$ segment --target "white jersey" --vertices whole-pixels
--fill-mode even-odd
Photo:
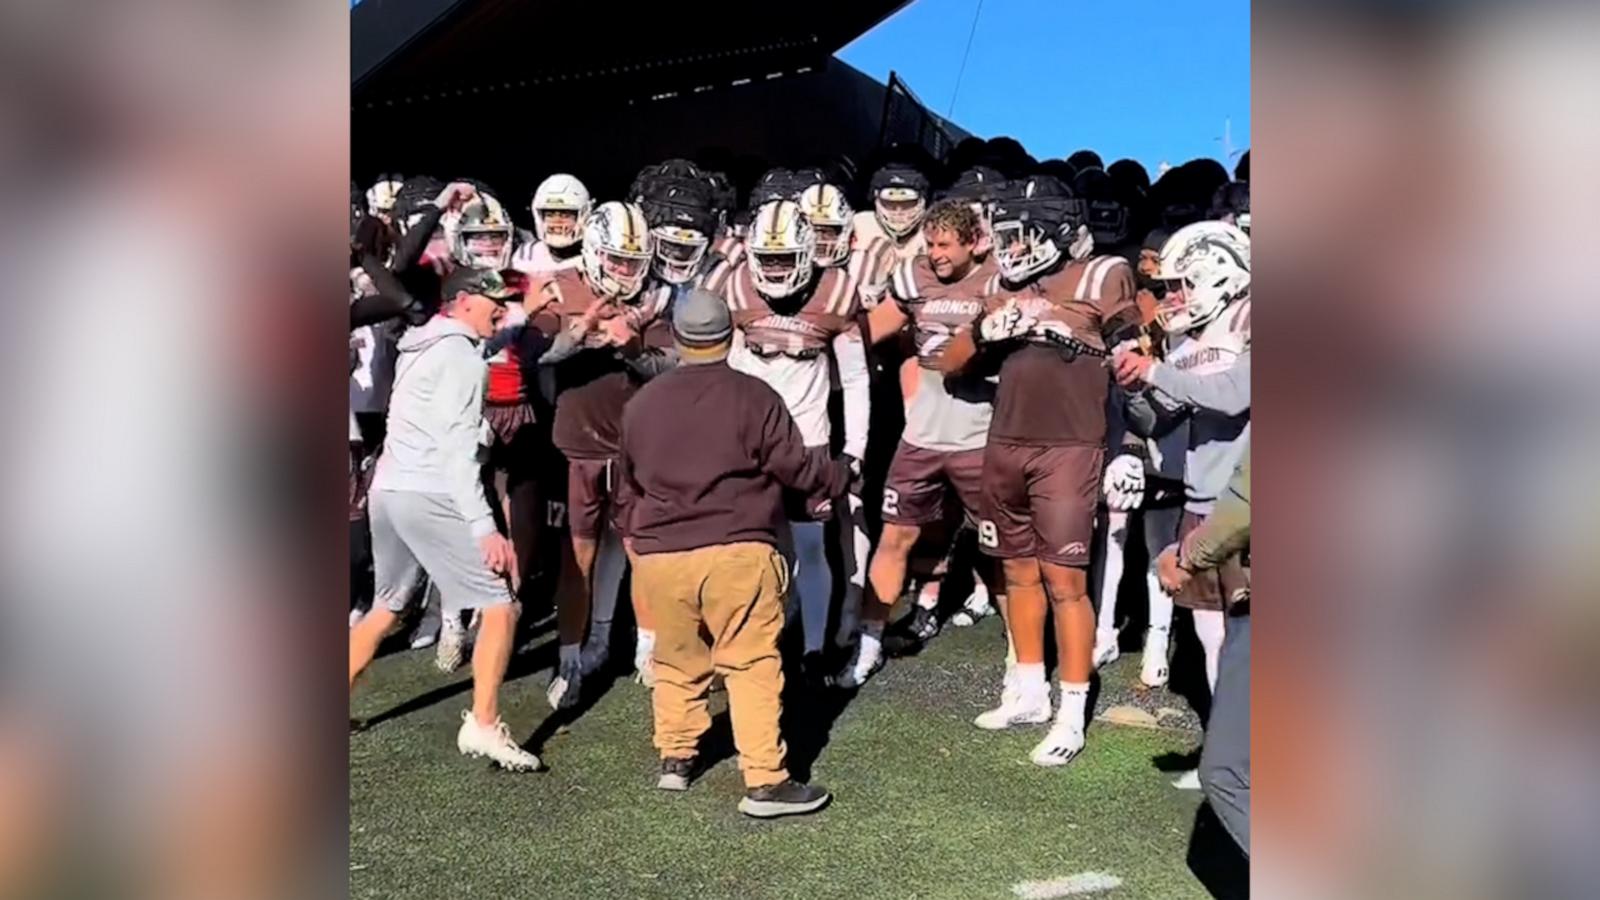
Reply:
[[[521,245],[514,253],[511,264],[512,269],[532,275],[548,275],[563,269],[574,269],[582,266],[582,256],[575,245],[573,254],[564,258],[557,258],[543,240]]]
[[[902,241],[897,241],[883,229],[874,212],[868,210],[854,213],[852,220],[852,254],[849,265],[859,285],[864,304],[868,309],[874,306],[885,294],[893,268],[900,263],[926,254],[926,241],[920,226]]]
[[[1229,381],[1227,390],[1216,390],[1224,382],[1214,377],[1241,366],[1248,375],[1250,340],[1250,301],[1248,297],[1227,307],[1219,316],[1198,331],[1184,335],[1151,373],[1152,390],[1162,405],[1187,409],[1189,438],[1184,473],[1187,511],[1202,515],[1209,514],[1217,498],[1224,489],[1248,443],[1250,420],[1249,377]],[[1203,378],[1213,390],[1206,391],[1208,405],[1197,404],[1192,382]]]

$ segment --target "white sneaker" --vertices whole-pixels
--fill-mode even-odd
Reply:
[[[473,757],[486,757],[508,771],[537,771],[543,768],[541,760],[535,755],[521,748],[511,736],[509,726],[499,719],[491,727],[479,724],[469,710],[463,710],[463,723],[457,737],[458,749],[462,754]]]
[[[1073,760],[1084,747],[1085,739],[1081,723],[1066,720],[1058,716],[1044,739],[1035,747],[1030,756],[1031,761],[1037,765],[1047,767],[1064,766]]]
[[[1201,790],[1201,785],[1198,774],[1198,769],[1187,770],[1172,782],[1172,786],[1179,789],[1196,791]]]
[[[1022,691],[1012,684],[1007,684],[1003,690],[1000,705],[977,716],[974,721],[975,726],[985,730],[1000,730],[1021,724],[1039,724],[1049,721],[1052,715],[1048,691],[1036,697],[1025,697]]]
[[[985,618],[995,615],[996,611],[992,605],[987,591],[979,591],[975,590],[964,603],[962,608],[952,615],[949,621],[953,625],[959,627],[970,627]]]
[[[1097,630],[1092,660],[1094,667],[1098,669],[1115,661],[1120,657],[1119,636],[1117,630]]]
[[[1140,680],[1143,685],[1149,688],[1158,688],[1167,685],[1169,677],[1169,630],[1152,628],[1147,630],[1145,644],[1142,657]]]
[[[834,687],[844,689],[855,689],[865,684],[884,664],[881,644],[875,641],[869,641],[863,638],[857,642],[856,647],[849,662],[832,680]]]
[[[452,614],[444,616],[436,652],[436,667],[444,673],[452,673],[460,667],[464,659],[467,633],[460,620],[459,615]]]

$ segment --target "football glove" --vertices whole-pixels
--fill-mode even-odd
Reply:
[[[1145,490],[1145,474],[1143,460],[1132,454],[1123,454],[1118,456],[1107,465],[1103,481],[1103,488],[1108,508],[1115,511],[1129,511],[1135,509],[1142,503]]]
[[[987,343],[1013,339],[1025,335],[1035,327],[1036,321],[1017,306],[1015,300],[1008,300],[1002,307],[986,315],[979,324],[977,337],[981,341]]]

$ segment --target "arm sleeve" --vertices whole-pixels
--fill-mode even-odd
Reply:
[[[1159,438],[1170,432],[1188,418],[1188,409],[1180,405],[1170,405],[1154,391],[1146,390],[1128,394],[1124,406],[1125,419],[1129,432],[1144,438]]]
[[[1250,465],[1248,449],[1210,515],[1182,541],[1179,556],[1185,567],[1194,570],[1214,568],[1230,557],[1240,552],[1248,545],[1250,537]]]
[[[438,207],[430,204],[423,212],[421,219],[401,236],[396,246],[393,268],[394,273],[402,273],[412,268],[419,260],[438,225],[444,211]]]
[[[1099,312],[1101,319],[1101,335],[1107,347],[1111,347],[1137,336],[1141,318],[1137,302],[1137,288],[1131,267],[1119,262],[1109,273],[1100,293]]]
[[[450,416],[445,445],[451,498],[460,514],[468,521],[474,539],[493,533],[496,527],[486,499],[481,478],[481,441],[483,433],[483,402],[485,365],[474,346],[462,341],[465,346],[451,349],[452,356],[441,369],[437,388],[440,403]]]
[[[400,316],[409,307],[406,298],[396,297],[380,293],[359,297],[350,304],[350,326],[352,330],[363,326],[375,324]]]
[[[808,453],[797,426],[776,393],[763,385],[764,393],[756,410],[759,424],[755,431],[759,444],[756,455],[768,472],[784,486],[803,493],[815,493],[825,488],[829,497],[844,493],[850,481],[849,469],[841,462],[827,459],[822,453]]]
[[[870,377],[864,344],[859,333],[853,329],[836,337],[833,342],[833,352],[838,366],[841,388],[843,393],[844,431],[843,452],[859,460],[864,458],[870,421]]]
[[[648,325],[640,339],[641,348],[639,353],[624,360],[630,369],[643,380],[649,380],[675,367],[678,363],[678,356],[672,339],[670,326],[665,318],[657,318]]]
[[[1149,371],[1150,385],[1177,402],[1233,416],[1242,414],[1250,409],[1250,352],[1247,350],[1238,357],[1233,366],[1222,372],[1204,375],[1182,372],[1162,362],[1155,363]]]

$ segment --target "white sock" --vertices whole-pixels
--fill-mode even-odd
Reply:
[[[649,656],[653,651],[656,636],[654,630],[642,629],[637,629],[636,636],[636,655]]]
[[[1218,669],[1221,649],[1225,635],[1225,622],[1224,613],[1219,610],[1195,610],[1193,615],[1195,630],[1204,650],[1205,665],[1209,687],[1214,694],[1218,674]]]
[[[1124,557],[1128,531],[1127,525],[1128,513],[1114,510],[1109,515],[1108,538],[1103,575],[1100,590],[1097,630],[1105,634],[1115,630],[1117,596],[1124,569]]]
[[[860,636],[860,659],[875,659],[881,656],[881,641],[879,636],[863,631]]]
[[[1173,614],[1173,600],[1160,586],[1153,562],[1146,574],[1149,611],[1149,628],[1170,631]]]
[[[1048,686],[1046,681],[1044,663],[1027,664],[1017,663],[1015,667],[1016,679],[1016,684],[1023,697],[1030,700],[1035,700],[1042,697],[1048,702]]]
[[[974,582],[972,590],[965,604],[972,609],[981,609],[991,605],[991,600],[986,586],[975,570],[973,574]]]
[[[1082,731],[1085,720],[1085,712],[1089,689],[1089,683],[1074,683],[1064,681],[1060,683],[1060,703],[1057,713],[1057,720],[1072,723],[1078,731]]]

